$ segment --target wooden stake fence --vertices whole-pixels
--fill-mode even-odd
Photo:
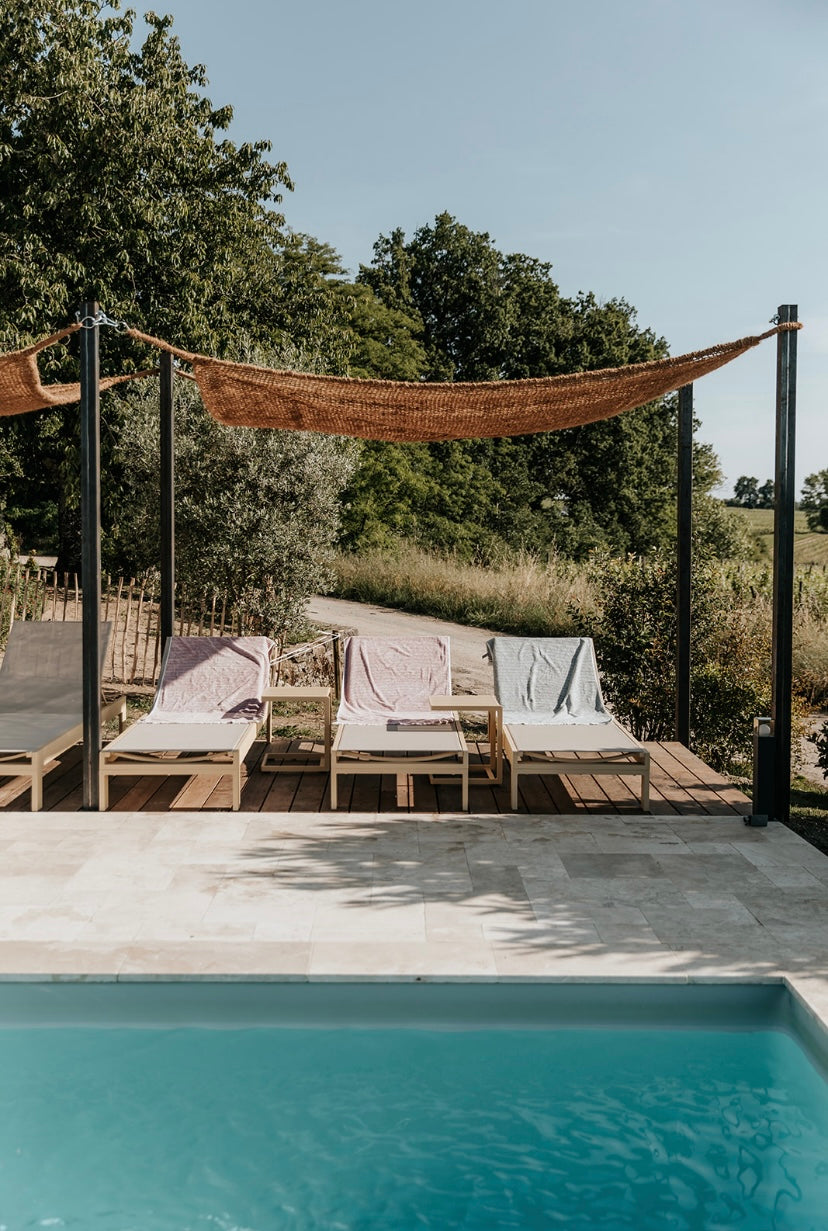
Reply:
[[[129,686],[155,686],[160,671],[161,639],[160,585],[157,575],[152,574],[139,578],[103,578],[101,597],[101,618],[113,623],[113,632],[104,668],[104,682]],[[81,590],[77,576],[0,559],[0,653],[4,647],[9,629],[16,620],[81,620]],[[180,635],[239,635],[248,632],[244,612],[220,593],[190,593],[184,587],[176,602],[174,629]],[[304,645],[290,647],[276,665],[276,674],[282,683],[330,683],[339,688],[339,638],[334,634],[325,634]]]

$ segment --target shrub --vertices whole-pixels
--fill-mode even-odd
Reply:
[[[822,725],[820,729],[812,733],[809,737],[810,741],[816,746],[817,752],[817,764],[823,770],[824,774],[828,775],[828,719]]]
[[[332,547],[338,530],[339,494],[352,469],[353,449],[341,440],[316,434],[223,427],[205,412],[195,388],[178,381],[176,396],[176,578],[190,589],[230,595],[245,613],[247,627],[272,635],[281,634],[299,621],[305,598],[329,582]],[[159,438],[157,382],[147,382],[125,398],[126,412],[117,447],[124,474],[119,506],[110,520],[114,527],[105,544],[106,566],[135,574],[159,563]]]
[[[583,631],[593,633],[608,700],[617,716],[642,740],[673,739],[676,683],[677,620],[675,607],[676,567],[673,559],[659,556],[647,559],[597,560],[592,565],[596,591],[601,595],[599,610],[591,627]],[[744,772],[749,759],[753,716],[767,711],[770,704],[770,630],[765,620],[756,618],[733,579],[710,562],[695,562],[691,643],[691,746],[707,763],[724,772]]]

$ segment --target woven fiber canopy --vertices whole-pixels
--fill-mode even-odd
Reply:
[[[782,323],[764,333],[680,356],[621,367],[546,378],[484,382],[401,382],[314,375],[214,359],[180,349],[134,330],[126,331],[134,338],[168,351],[190,364],[205,406],[216,419],[227,425],[302,430],[397,442],[417,442],[518,435],[560,429],[608,418],[667,394],[722,366],[780,331],[802,327],[797,323]]]
[[[80,398],[80,387],[78,383],[42,386],[36,359],[37,354],[79,330],[82,326],[78,322],[19,351],[0,355],[0,416],[9,416],[77,402]],[[104,390],[123,382],[148,373],[143,373],[101,378],[99,388]]]
[[[179,348],[134,329],[126,330],[130,337],[172,354],[190,364],[206,408],[219,421],[228,425],[310,431],[397,442],[417,442],[518,435],[566,428],[612,417],[674,391],[719,368],[780,331],[802,328],[799,322],[778,324],[766,332],[684,355],[621,367],[551,377],[510,381],[437,383],[364,380],[287,371],[216,359]],[[0,356],[0,415],[12,415],[78,401],[79,384],[42,386],[36,360],[37,353],[82,327],[77,323],[20,351]],[[142,372],[101,379],[101,390],[148,373]]]

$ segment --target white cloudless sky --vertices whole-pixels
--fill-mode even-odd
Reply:
[[[800,307],[797,479],[828,464],[828,4],[823,0],[416,0],[158,0],[157,11],[171,13],[185,60],[206,65],[213,104],[234,106],[233,140],[269,139],[296,185],[283,204],[289,226],[333,244],[352,273],[370,260],[376,237],[400,226],[409,234],[446,209],[469,228],[488,232],[498,248],[550,261],[563,295],[592,290],[600,299],[623,297],[638,310],[638,323],[665,337],[673,354],[763,331],[781,303]],[[723,464],[727,492],[740,474],[773,477],[776,343],[770,341],[696,384],[695,399],[701,438],[713,444]]]

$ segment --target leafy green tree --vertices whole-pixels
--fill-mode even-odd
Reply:
[[[216,108],[204,94],[205,70],[185,64],[169,18],[147,14],[147,34],[138,46],[133,11],[88,0],[8,0],[0,22],[0,349],[10,349],[67,323],[83,298],[95,296],[111,315],[193,349],[232,357],[260,343],[293,350],[301,367],[312,354],[328,370],[345,371],[349,351],[347,311],[329,282],[324,246],[285,231],[279,207],[281,191],[291,186],[285,163],[268,161],[269,142],[235,144],[224,136],[232,115],[231,107]],[[77,407],[3,422],[0,437],[24,474],[8,479],[9,503],[27,534],[46,534],[57,507],[61,564],[70,568],[77,564]],[[106,331],[101,350],[102,372],[127,370],[144,362],[135,345]],[[47,379],[74,379],[77,341],[45,353],[42,366]],[[109,394],[111,431],[117,435],[118,400]],[[112,434],[106,431],[103,442],[106,460]]]
[[[828,468],[807,476],[802,491],[800,502],[801,509],[805,512],[808,524],[810,530],[816,532],[828,532]]]
[[[620,299],[600,304],[592,294],[562,299],[549,264],[522,254],[501,254],[486,233],[475,233],[444,212],[408,240],[400,229],[378,239],[371,265],[361,267],[359,277],[387,307],[421,320],[425,362],[419,376],[431,380],[486,380],[544,376],[642,361],[666,354],[665,342],[636,326],[634,309]],[[420,467],[427,457],[436,458],[435,481],[452,486],[462,482],[466,457],[472,460],[477,475],[488,473],[475,501],[469,501],[469,519],[450,545],[462,551],[464,537],[484,546],[493,541],[542,551],[553,543],[574,556],[596,549],[645,551],[664,541],[669,532],[675,473],[675,400],[593,425],[534,436],[463,442],[451,451],[434,444],[418,454]],[[377,501],[368,492],[382,482],[383,445],[371,451],[371,472],[359,473],[349,492],[352,513],[346,520],[346,543],[355,546],[377,537],[370,527]],[[403,490],[397,521],[416,526],[415,537],[425,545],[445,545],[447,526],[439,539],[430,538],[433,527]]]
[[[422,323],[415,314],[389,307],[381,302],[367,285],[340,283],[339,290],[351,335],[351,344],[348,365],[348,375],[359,378],[375,378],[387,380],[414,381],[419,379],[425,366],[425,352],[419,337],[422,331]]]
[[[752,476],[740,476],[734,485],[734,492],[733,503],[743,508],[754,508],[759,507],[759,486],[758,479]]]
[[[758,507],[765,509],[770,509],[774,507],[775,493],[775,488],[773,480],[768,479],[758,488]]]
[[[116,0],[108,17],[97,0],[13,0],[4,10],[0,41],[0,327],[11,341],[63,324],[86,294],[93,292],[110,311],[138,325],[173,333],[183,344],[220,351],[238,331],[239,321],[254,333],[262,324],[261,293],[268,291],[273,266],[266,256],[278,247],[284,219],[276,209],[282,188],[290,185],[285,164],[267,162],[268,142],[237,145],[219,136],[232,120],[232,108],[215,108],[202,92],[206,82],[202,66],[188,67],[171,32],[172,18],[147,14],[148,33],[141,47],[133,50],[134,11],[120,12]]]

